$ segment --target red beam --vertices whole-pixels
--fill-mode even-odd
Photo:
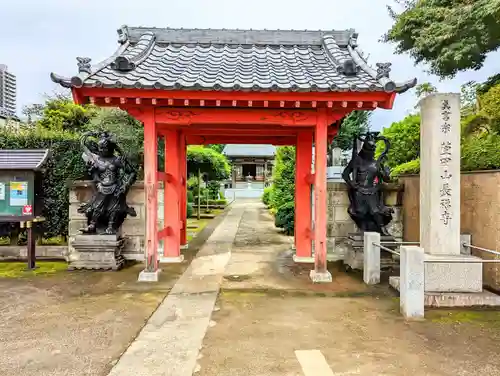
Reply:
[[[252,109],[198,108],[155,108],[155,115],[157,123],[177,125],[208,124],[227,124],[231,125],[248,124],[295,126],[312,126],[316,124],[316,111],[308,110],[284,110]]]
[[[267,102],[276,102],[285,101],[290,102],[290,106],[295,106],[297,101],[301,102],[301,105],[310,106],[311,102],[330,102],[353,101],[369,102],[378,101],[381,108],[392,108],[390,107],[384,107],[391,105],[390,100],[394,93],[387,93],[382,91],[358,92],[254,92],[231,91],[229,92],[223,91],[192,91],[178,90],[174,91],[166,90],[142,89],[122,89],[100,88],[77,88],[76,91],[83,97],[101,97],[130,98],[138,98],[180,100],[198,100],[226,101],[230,102],[235,101],[242,101],[242,103],[237,102],[237,107],[248,107],[248,101],[252,101],[254,107],[258,101]]]
[[[210,137],[200,136],[195,136],[187,136],[186,139],[187,144],[194,145],[217,144],[247,144],[251,143],[258,144],[289,145],[295,145],[296,141],[296,137],[254,137],[256,136],[248,137],[244,137],[214,136]]]

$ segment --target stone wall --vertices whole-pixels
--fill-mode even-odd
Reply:
[[[493,171],[462,172],[460,185],[461,195],[460,203],[461,207],[460,213],[461,229],[460,234],[471,234],[472,244],[484,248],[500,251],[500,170]],[[405,241],[420,241],[419,205],[420,197],[419,175],[401,177],[405,187],[404,198],[403,222],[404,226],[403,237]],[[500,267],[496,264],[484,264],[483,275],[484,284],[500,290]],[[496,257],[491,254],[479,251],[473,250],[473,254],[486,259]]]
[[[335,253],[344,253],[345,241],[349,233],[353,233],[358,231],[354,223],[347,212],[349,204],[349,200],[347,192],[347,185],[343,182],[329,182],[327,186],[328,200],[328,212],[327,235],[330,240],[335,238]],[[385,203],[394,209],[393,220],[388,228],[389,232],[398,240],[402,239],[403,232],[402,217],[402,209],[403,187],[399,185],[387,184],[384,190]]]
[[[144,188],[143,182],[137,182],[132,187],[127,197],[127,203],[136,210],[137,217],[128,217],[125,221],[122,228],[123,235],[127,237],[127,241],[124,247],[123,254],[126,260],[131,260],[144,261],[144,255],[145,217],[145,207],[144,203],[145,199]],[[77,210],[81,204],[88,201],[92,194],[92,189],[89,181],[78,181],[73,184],[70,190],[69,201],[69,251],[71,251],[71,243],[75,235],[78,234],[80,228],[86,226],[86,220],[85,216],[77,212]],[[159,201],[159,206],[161,205],[163,196],[163,190],[160,184]],[[163,210],[158,210],[161,214],[160,221],[163,217]],[[158,226],[161,227],[161,222]]]

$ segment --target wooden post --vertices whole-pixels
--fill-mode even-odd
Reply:
[[[267,184],[267,170],[268,166],[267,164],[268,162],[266,158],[264,161],[264,172],[263,176],[264,182],[264,188],[266,188]]]
[[[311,229],[311,204],[310,200],[311,190],[311,184],[310,180],[312,157],[312,131],[304,131],[299,133],[297,137],[296,156],[295,189],[295,244],[296,252],[294,256],[295,262],[302,262],[309,261],[307,259],[312,257]]]
[[[197,202],[197,219],[200,220],[201,218],[201,177],[201,172],[199,168],[198,171],[198,183]]]
[[[146,235],[145,240],[146,262],[146,268],[139,276],[139,281],[157,281],[158,263],[157,255],[158,249],[158,192],[158,187],[157,174],[158,170],[157,145],[157,136],[154,109],[144,114],[143,120],[144,126],[144,168],[145,182],[146,204]]]
[[[180,175],[181,181],[179,185],[180,195],[180,211],[181,215],[180,219],[182,224],[180,235],[180,242],[181,246],[185,246],[187,243],[187,163],[186,140],[185,135],[181,132],[179,132],[179,161]]]
[[[314,176],[315,210],[314,235],[315,247],[315,267],[311,274],[311,279],[315,282],[332,282],[332,277],[327,269],[326,250],[327,204],[327,179],[326,175],[327,161],[327,139],[328,121],[326,109],[319,109],[315,131],[315,172]]]
[[[181,215],[180,204],[180,176],[179,159],[180,155],[179,148],[179,137],[176,130],[167,130],[165,133],[165,178],[164,197],[164,226],[167,230],[164,240],[164,250],[162,262],[179,262],[180,261],[180,219]]]
[[[33,229],[33,222],[31,221],[27,221],[26,223],[27,235],[27,255],[28,267],[27,265],[28,270],[32,270],[36,269],[36,250],[35,235]]]
[[[232,188],[235,189],[236,187],[236,165],[233,161],[232,168]]]

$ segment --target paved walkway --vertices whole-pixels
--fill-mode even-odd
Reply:
[[[210,320],[218,294],[225,267],[229,260],[231,250],[241,218],[245,210],[244,205],[240,204],[235,204],[222,222],[209,238],[189,267],[174,286],[167,298],[163,301],[134,341],[126,351],[109,374],[111,376],[191,376],[196,366],[196,361],[206,331],[210,324]]]

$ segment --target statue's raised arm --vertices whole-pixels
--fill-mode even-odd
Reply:
[[[98,155],[94,152],[90,150],[88,143],[89,143],[89,138],[92,137],[97,137],[98,133],[94,131],[90,131],[83,134],[80,139],[80,143],[82,148],[83,154],[82,152],[82,157],[86,163],[90,163],[94,164],[96,163],[98,159]]]
[[[379,177],[382,181],[387,182],[391,181],[390,174],[390,170],[384,163],[388,153],[390,149],[390,142],[386,137],[382,136],[379,136],[375,139],[378,141],[383,141],[385,145],[385,148],[383,152],[382,152],[377,160],[378,169],[379,173]]]

